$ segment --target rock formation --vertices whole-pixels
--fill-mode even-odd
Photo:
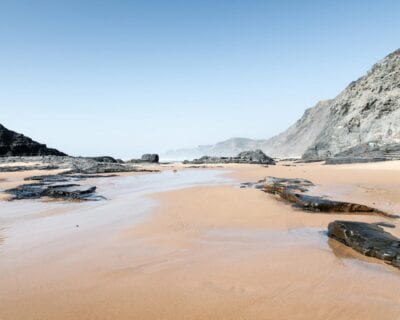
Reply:
[[[366,75],[353,82],[341,93],[334,99],[319,102],[315,107],[306,110],[304,114],[296,123],[280,134],[266,140],[256,140],[240,138],[234,138],[212,145],[189,149],[183,149],[176,152],[167,153],[167,157],[178,159],[185,155],[231,156],[241,151],[259,149],[275,158],[289,158],[302,157],[306,161],[324,160],[334,158],[328,163],[348,163],[400,159],[400,152],[397,151],[400,145],[400,49],[398,49],[373,66]]]
[[[157,154],[143,154],[141,158],[139,159],[132,159],[128,161],[125,162],[129,163],[137,163],[135,164],[142,163],[159,163],[159,155]]]
[[[383,152],[374,152],[373,157],[381,157],[385,152],[385,144],[400,144],[400,49],[392,53],[372,67],[365,76],[353,82],[338,96],[331,102],[328,119],[313,144],[303,155],[303,159],[325,159],[333,157],[338,154],[340,158],[347,149],[351,153],[352,149],[370,145],[374,145],[375,151],[380,147]],[[391,158],[400,159],[400,154],[394,154]],[[365,155],[364,159],[369,158]]]
[[[49,148],[44,144],[39,143],[19,133],[9,130],[0,124],[0,157],[9,156],[41,156],[48,155],[63,156],[67,155],[55,149]]]
[[[32,199],[38,199],[43,197],[47,197],[56,199],[71,200],[99,200],[104,198],[95,194],[96,188],[95,186],[82,186],[78,184],[56,184],[52,182],[42,182],[30,184],[24,184],[12,189],[7,190],[5,191],[13,196],[11,200]]]
[[[143,154],[141,158],[142,161],[152,163],[158,163],[159,161],[159,155],[157,154]]]
[[[261,143],[259,147],[266,153],[274,157],[281,158],[300,158],[305,151],[311,146],[327,122],[330,108],[332,100],[325,100],[319,102],[313,107],[306,110],[303,115],[298,121],[283,132]]]
[[[311,181],[304,179],[291,179],[271,177],[268,177],[264,180],[259,181],[255,184],[246,184],[243,186],[253,186],[265,192],[276,195],[297,207],[307,211],[333,213],[345,213],[362,214],[383,216],[391,218],[398,218],[398,216],[389,214],[378,209],[364,205],[355,203],[331,200],[324,197],[314,196],[308,192],[310,187],[315,186]]]
[[[275,161],[273,159],[266,155],[260,150],[256,150],[254,151],[244,151],[240,153],[234,157],[218,157],[204,156],[198,159],[194,159],[193,161],[184,161],[183,164],[218,164],[225,163],[223,164],[234,163],[259,164],[275,165]]]
[[[334,221],[329,224],[328,229],[328,236],[339,241],[352,248],[358,252],[364,255],[381,259],[394,266],[400,268],[400,239],[393,236],[377,224],[373,224],[360,222],[346,221]],[[383,224],[385,226],[389,225]]]

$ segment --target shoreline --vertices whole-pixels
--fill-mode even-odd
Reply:
[[[367,164],[342,167],[313,164],[290,166],[224,165],[224,168],[193,169],[189,170],[182,165],[170,167],[163,174],[146,174],[100,179],[99,189],[107,195],[118,195],[103,203],[55,203],[47,214],[30,218],[34,223],[29,231],[22,226],[29,221],[21,216],[19,229],[8,226],[8,238],[0,231],[0,271],[8,277],[2,281],[0,318],[7,320],[52,318],[57,320],[76,319],[184,319],[276,319],[280,318],[301,319],[349,319],[395,319],[400,313],[400,271],[376,259],[365,257],[340,243],[326,237],[327,224],[336,219],[372,222],[389,221],[383,217],[354,215],[311,213],[296,209],[272,196],[255,189],[240,189],[240,182],[258,181],[268,175],[307,178],[318,184],[318,192],[326,193],[334,187],[334,196],[387,206],[395,213],[400,207],[400,190],[395,182],[400,180],[400,162],[395,162],[389,168]],[[140,207],[130,183],[136,183],[138,190],[149,190],[137,197],[149,205],[138,220],[131,215]],[[210,173],[208,185],[190,185],[189,180],[197,181],[208,172],[224,172],[220,183]],[[25,242],[32,242],[30,250],[10,250],[10,239],[15,239],[14,247]],[[397,227],[388,231],[395,235],[400,236],[400,223],[395,220],[389,220]],[[173,190],[163,189],[163,181],[179,187]],[[161,192],[153,192],[154,186],[161,188]],[[41,200],[33,202],[39,207],[43,204]],[[29,202],[23,200],[24,205],[29,209]]]

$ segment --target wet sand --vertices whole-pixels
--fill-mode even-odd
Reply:
[[[0,202],[0,319],[224,319],[400,319],[400,271],[375,259],[365,257],[326,236],[326,225],[335,218],[370,222],[389,221],[398,227],[387,230],[400,237],[399,221],[377,217],[307,213],[291,207],[273,196],[254,189],[239,189],[239,181],[255,181],[267,176],[307,178],[317,184],[314,192],[376,206],[392,213],[400,212],[400,162],[340,166],[325,166],[318,164],[300,164],[288,167],[280,165],[267,167],[244,165],[231,165],[226,168],[181,170],[183,166],[177,166],[178,173],[167,172],[136,177],[104,178],[95,183],[110,200],[105,202],[91,203]]]

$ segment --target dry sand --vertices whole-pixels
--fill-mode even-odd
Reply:
[[[213,186],[200,186],[155,194],[150,197],[159,204],[150,213],[134,223],[117,223],[72,233],[65,237],[50,237],[47,224],[38,217],[35,226],[40,230],[25,251],[17,242],[7,246],[8,237],[25,237],[21,232],[7,234],[7,225],[0,225],[0,320],[39,319],[229,319],[400,319],[400,271],[375,259],[365,257],[337,242],[327,238],[324,232],[328,223],[336,219],[345,219],[370,222],[393,221],[378,217],[306,213],[293,208],[272,196],[254,189],[239,189],[236,183]],[[267,167],[244,165],[226,165],[226,174],[240,181],[255,181],[267,175],[283,177],[301,177],[309,179],[318,184],[314,192],[376,206],[392,213],[400,212],[400,162],[385,163],[342,166],[325,166],[318,164]],[[134,210],[129,199],[111,201],[116,210]],[[66,204],[62,215],[78,214]],[[400,223],[394,220],[397,228],[388,230],[400,237]],[[178,166],[179,171],[185,166]]]

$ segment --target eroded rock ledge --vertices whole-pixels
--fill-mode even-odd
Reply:
[[[28,177],[24,180],[35,182],[28,184],[24,184],[12,189],[4,191],[12,196],[10,200],[33,199],[47,197],[55,199],[72,200],[100,200],[105,198],[96,193],[96,186],[81,186],[76,182],[90,178],[109,177],[115,176],[115,173],[130,172],[158,172],[158,170],[152,170],[130,164],[120,163],[112,158],[108,157],[90,158],[54,157],[49,157],[41,159],[46,161],[44,165],[16,166],[6,166],[0,167],[0,171],[51,170],[59,169],[63,170],[61,173]],[[32,161],[30,157],[26,162]]]
[[[267,178],[256,183],[254,186],[263,191],[272,194],[277,195],[284,200],[291,203],[296,207],[309,211],[315,212],[338,213],[346,213],[385,216],[391,218],[398,218],[399,216],[390,214],[369,206],[355,203],[332,200],[323,197],[315,196],[308,194],[309,188],[314,185],[311,181],[304,179],[291,179],[272,177],[267,177]]]
[[[380,226],[381,224],[373,224],[361,222],[345,221],[333,221],[328,226],[328,236],[345,244],[361,254],[382,260],[400,269],[400,239],[387,232]],[[386,223],[382,225],[388,226]]]
[[[204,156],[198,159],[191,161],[186,160],[182,163],[187,164],[196,164],[194,165],[203,164],[223,164],[236,163],[253,164],[257,164],[276,165],[275,161],[260,150],[253,151],[245,151],[240,153],[235,157],[218,157]]]

